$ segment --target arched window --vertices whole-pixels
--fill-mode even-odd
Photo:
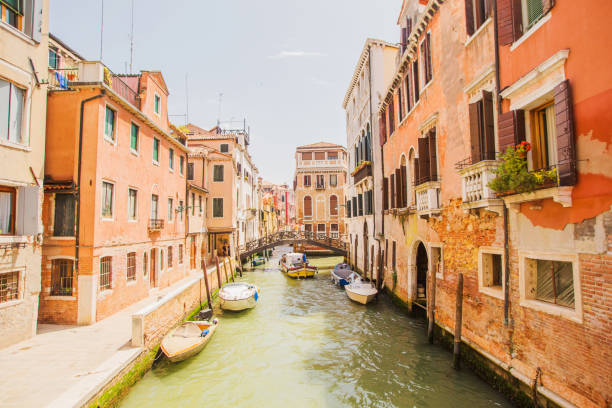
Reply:
[[[311,217],[312,215],[312,198],[309,196],[305,196],[304,199],[304,216],[307,217]]]
[[[338,199],[336,195],[332,195],[331,197],[330,195],[330,215],[334,216],[335,214],[337,217],[338,213]]]

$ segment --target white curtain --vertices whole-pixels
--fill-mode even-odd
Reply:
[[[22,143],[22,121],[24,98],[24,94],[23,90],[15,86],[11,86],[11,90],[9,126],[9,140],[16,143]]]
[[[0,192],[0,234],[7,234],[10,230],[11,226],[12,214],[11,215],[12,209],[12,194],[7,192]]]

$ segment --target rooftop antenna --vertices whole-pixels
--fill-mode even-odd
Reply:
[[[185,76],[185,86],[186,88],[185,92],[186,102],[186,112],[185,116],[186,120],[186,124],[190,123],[189,122],[189,108],[188,89],[189,91],[188,82],[188,73],[186,73]]]
[[[101,3],[101,18],[100,37],[100,61],[102,61],[103,55],[103,31],[104,11],[104,0],[102,0]]]
[[[132,0],[131,7],[131,25],[130,46],[130,56],[129,73],[132,74],[133,72],[133,57],[134,35],[134,0]]]
[[[218,114],[217,121],[217,126],[220,126],[221,107],[222,103],[222,99],[223,93],[219,93],[218,96],[219,94]]]

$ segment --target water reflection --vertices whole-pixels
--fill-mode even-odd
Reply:
[[[467,370],[457,372],[451,368],[452,355],[426,343],[425,326],[423,322],[406,317],[383,296],[366,307],[350,302],[344,292],[332,285],[328,268],[339,262],[341,258],[310,258],[321,269],[314,279],[296,281],[285,277],[278,268],[279,249],[269,262],[246,273],[242,279],[256,284],[263,290],[257,308],[241,313],[231,313],[215,310],[220,320],[220,327],[206,349],[194,358],[178,364],[160,363],[136,385],[123,403],[124,407],[158,406],[169,407],[200,407],[205,405],[225,407],[433,407],[470,407],[511,406],[505,400]]]

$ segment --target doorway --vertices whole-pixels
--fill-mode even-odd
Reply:
[[[418,247],[417,252],[416,266],[417,270],[417,298],[422,299],[426,298],[428,265],[428,257],[426,249],[423,243],[421,242]]]

